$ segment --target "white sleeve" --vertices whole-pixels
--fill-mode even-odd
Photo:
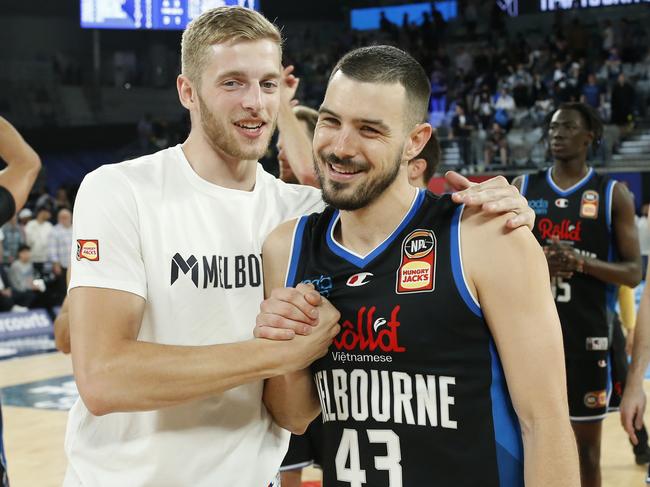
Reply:
[[[114,289],[130,292],[147,298],[146,272],[142,256],[137,204],[131,186],[124,175],[111,166],[104,166],[84,177],[75,201],[73,216],[73,236],[70,289],[77,287],[94,287]]]

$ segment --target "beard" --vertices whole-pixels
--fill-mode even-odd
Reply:
[[[221,152],[240,160],[259,160],[267,151],[271,136],[275,130],[275,124],[267,135],[256,141],[251,141],[247,144],[238,140],[231,123],[226,120],[218,120],[206,105],[201,96],[197,94],[200,108],[200,123],[210,145],[216,152]]]
[[[323,200],[329,205],[339,210],[352,211],[366,207],[374,201],[394,182],[398,175],[400,167],[402,148],[394,158],[395,162],[379,174],[359,183],[350,193],[346,195],[346,189],[351,188],[354,184],[335,181],[327,181],[317,162],[316,155],[314,159],[314,166],[322,191]],[[342,159],[331,153],[326,155],[321,152],[317,154],[319,159],[327,164],[336,164],[354,170],[364,170],[368,165],[348,158]]]

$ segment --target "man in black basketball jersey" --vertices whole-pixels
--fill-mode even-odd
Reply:
[[[393,47],[376,46],[354,50],[338,62],[331,75],[314,137],[315,160],[324,196],[330,207],[323,212],[281,225],[268,238],[263,248],[266,291],[309,283],[324,296],[320,317],[333,312],[329,300],[340,312],[341,330],[326,355],[302,372],[266,381],[265,403],[279,425],[298,433],[322,410],[324,486],[521,486],[549,486],[575,486],[578,481],[577,455],[568,420],[560,327],[551,296],[546,263],[533,237],[524,230],[503,231],[506,215],[495,217],[454,204],[449,196],[438,197],[408,185],[407,162],[419,153],[432,133],[430,125],[422,122],[430,90],[424,70],[409,55]],[[257,323],[264,325],[264,312]]]
[[[600,486],[600,447],[603,419],[606,414],[609,396],[608,384],[610,361],[609,356],[613,314],[618,285],[637,286],[641,276],[640,257],[632,199],[626,187],[596,173],[586,164],[590,146],[599,141],[602,134],[602,122],[592,108],[582,103],[562,104],[553,114],[548,127],[548,135],[554,163],[551,168],[533,175],[520,176],[515,182],[538,214],[534,234],[544,248],[552,281],[552,287],[563,330],[570,415],[578,446],[582,487]]]

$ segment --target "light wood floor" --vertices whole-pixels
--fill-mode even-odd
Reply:
[[[7,451],[12,487],[60,487],[64,475],[66,462],[63,450],[63,439],[67,414],[63,412],[3,406],[5,445]],[[625,434],[619,424],[619,414],[612,414],[605,421],[602,459],[603,487],[643,487],[646,468],[636,466]],[[69,357],[59,354],[42,355],[5,361],[0,361],[0,387],[8,386],[70,374],[72,370]],[[313,480],[319,477],[318,471],[312,470],[305,472],[306,479]],[[650,396],[650,382],[646,380],[646,391]],[[646,414],[646,424],[650,424],[650,414]]]

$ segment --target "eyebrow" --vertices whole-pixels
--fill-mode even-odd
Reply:
[[[376,119],[368,119],[362,118],[360,119],[354,119],[355,122],[359,122],[363,124],[373,125],[377,127],[386,132],[390,132],[390,128],[383,121]],[[325,107],[321,106],[319,109],[319,114],[324,114],[322,113],[328,114],[340,119],[340,115],[329,109]]]
[[[248,78],[249,76],[248,74],[242,71],[235,70],[231,70],[219,75],[217,79],[221,80],[229,78]],[[276,71],[272,72],[269,72],[263,75],[260,79],[280,78],[280,73]]]

